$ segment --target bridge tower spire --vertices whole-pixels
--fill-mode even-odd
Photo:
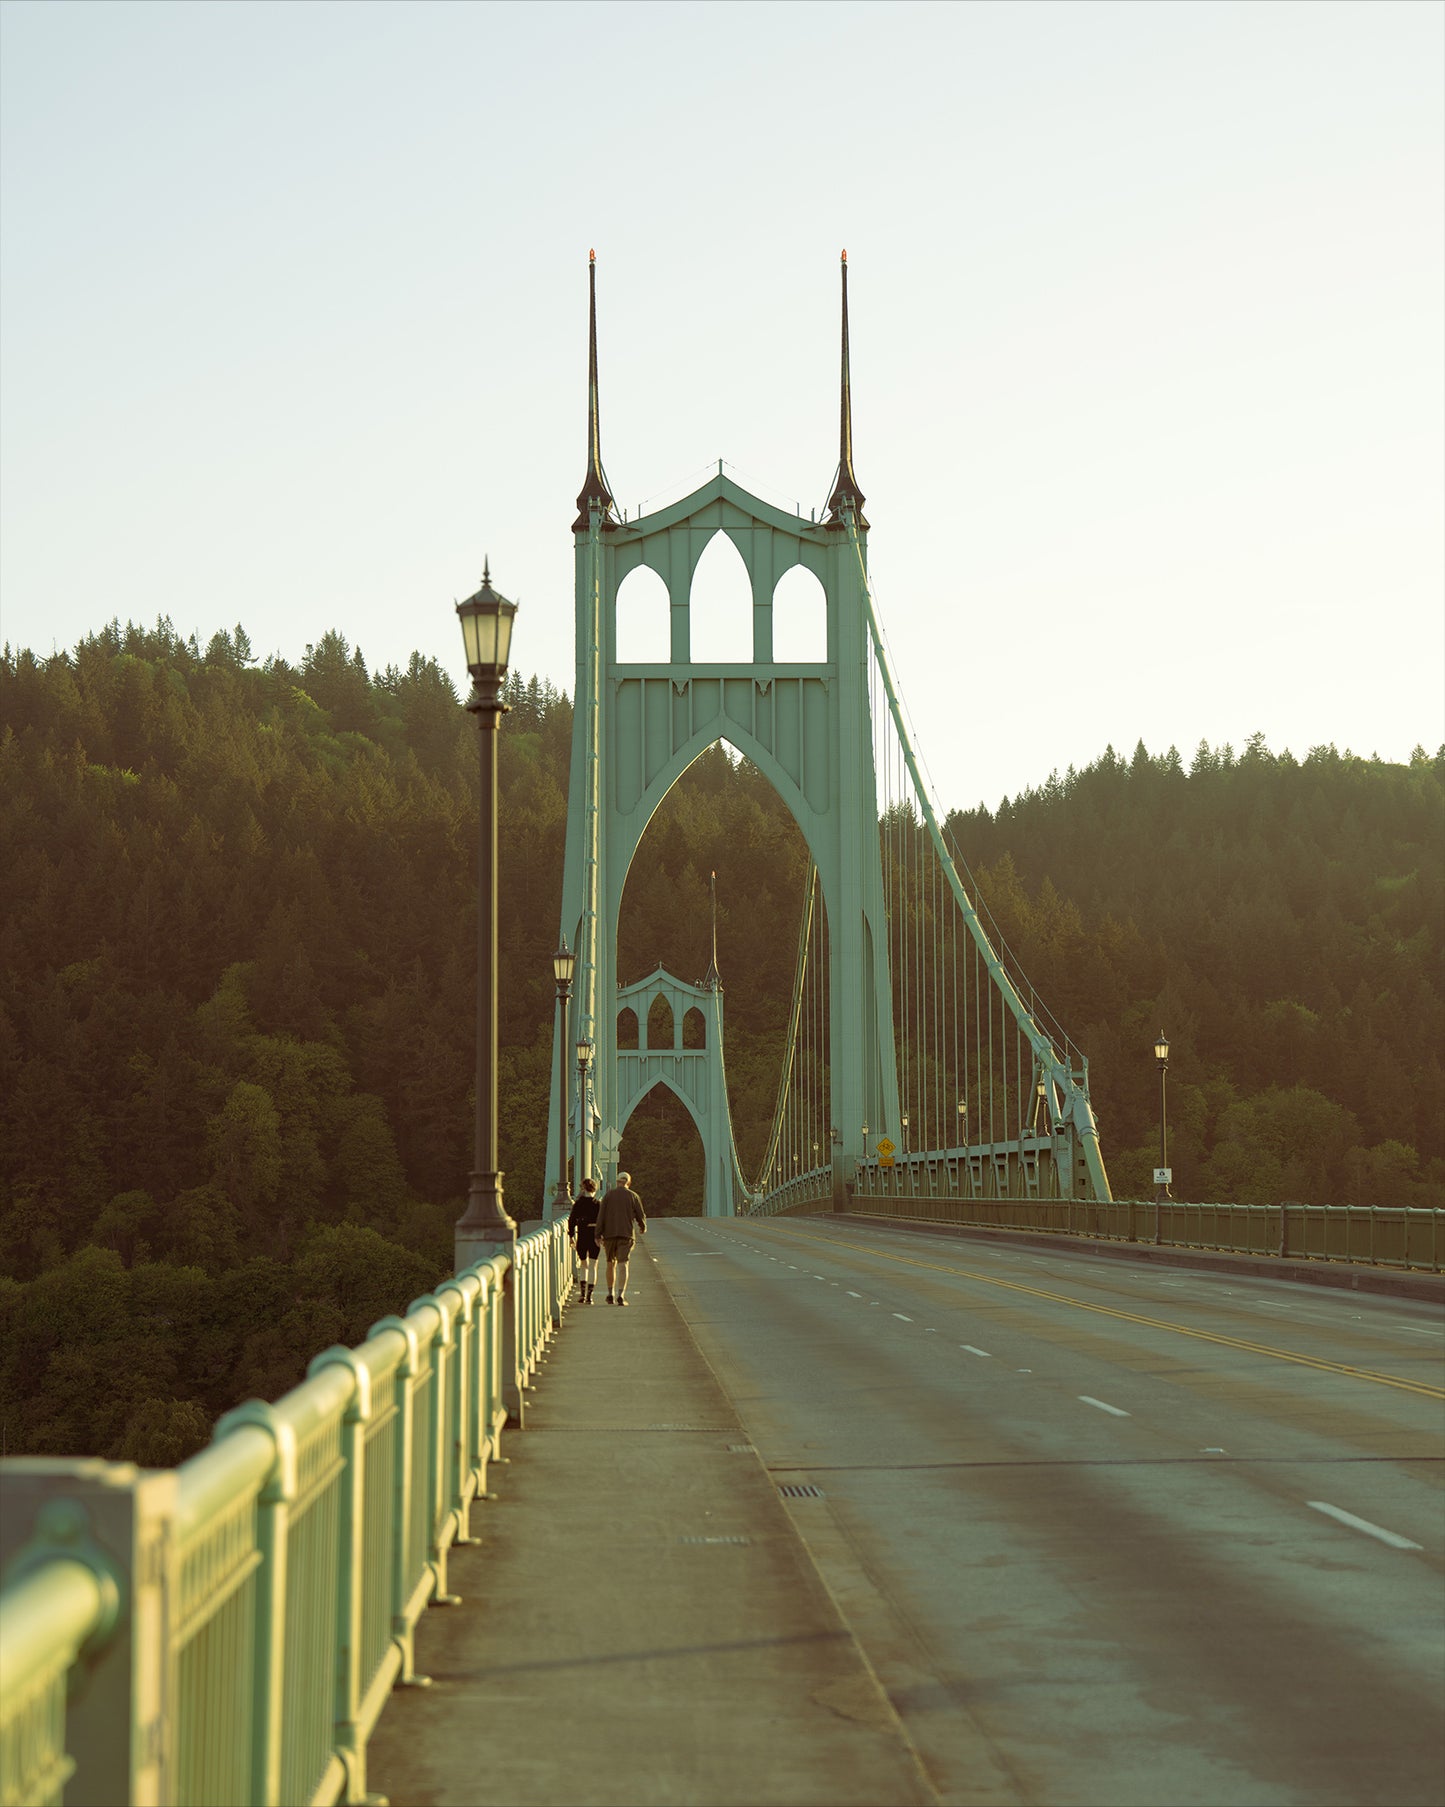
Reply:
[[[596,301],[596,249],[589,249],[589,364],[588,387],[588,459],[586,476],[576,503],[579,512],[571,530],[575,533],[588,531],[590,511],[595,508],[600,512],[602,529],[606,531],[616,527],[614,500],[602,466],[600,444]]]
[[[853,470],[853,448],[848,306],[848,272],[847,253],[845,248],[841,254],[841,348],[839,462],[832,490],[827,503],[827,526],[836,530],[846,527],[845,507],[852,508],[855,525],[865,531],[869,525],[862,512],[865,499]]]

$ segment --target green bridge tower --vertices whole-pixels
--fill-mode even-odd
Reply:
[[[839,467],[822,521],[805,521],[748,493],[719,469],[700,489],[648,516],[620,519],[601,458],[598,392],[595,255],[589,258],[588,465],[574,520],[576,665],[575,705],[561,927],[577,957],[574,1034],[592,1043],[587,1104],[563,1124],[558,1099],[551,1102],[549,1184],[561,1170],[562,1136],[570,1131],[577,1175],[615,1165],[607,1156],[639,1099],[634,1078],[619,1078],[617,932],[626,872],[651,817],[674,782],[711,744],[724,739],[768,777],[795,817],[818,869],[829,934],[833,1183],[838,1196],[864,1151],[862,1125],[899,1122],[899,1106],[868,684],[866,589],[867,523],[853,466],[846,260],[843,256]],[[752,591],[752,658],[740,663],[697,663],[692,656],[691,588],[698,560],[718,532],[728,536],[745,565]],[[670,657],[663,663],[623,663],[618,657],[616,600],[622,581],[640,565],[652,569],[666,587],[670,612]],[[780,662],[774,657],[773,598],[779,579],[800,563],[819,579],[826,601],[826,657],[816,662]],[[726,1113],[699,1104],[696,1090],[662,1061],[653,1080],[678,1092],[704,1139],[707,1214],[730,1214],[735,1190],[723,1181],[732,1153],[713,1147]],[[749,874],[736,868],[723,874],[732,896],[745,896]],[[707,1054],[721,1088],[721,1051],[709,1020]],[[602,1160],[592,1164],[595,1131]]]

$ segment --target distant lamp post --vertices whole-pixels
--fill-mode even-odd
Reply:
[[[1170,1187],[1172,1174],[1168,1164],[1166,1079],[1170,1044],[1162,1031],[1153,1046],[1159,1074],[1160,1153],[1156,1179],[1155,1201],[1156,1206],[1171,1199]],[[1156,1242],[1159,1233],[1156,1217]]]
[[[867,1147],[867,1140],[869,1132],[869,1124],[865,1121],[861,1124],[862,1142],[862,1157],[865,1164],[868,1158]]]
[[[568,1185],[568,1145],[566,1066],[567,1009],[577,957],[569,950],[564,936],[552,960],[558,1007],[557,1042],[558,1052],[558,1120],[557,1175],[553,1198],[554,1212],[570,1206],[570,1193]]]
[[[508,711],[501,694],[507,673],[516,605],[492,589],[487,561],[480,590],[455,607],[462,629],[472,690],[466,706],[478,721],[480,754],[480,798],[478,852],[479,887],[477,940],[476,1075],[474,1160],[466,1210],[456,1226],[459,1266],[464,1252],[473,1261],[472,1246],[515,1241],[516,1226],[503,1205],[503,1176],[497,1169],[498,926],[497,825],[497,734],[501,716]]]
[[[905,1109],[901,1115],[902,1136],[903,1144],[903,1152],[906,1158],[908,1152],[908,1133],[910,1121],[910,1113]]]
[[[1045,1127],[1047,1129],[1047,1117],[1043,1110],[1046,1096],[1046,1082],[1041,1075],[1036,1087],[1036,1102],[1034,1118],[1034,1134],[1039,1134],[1039,1118],[1043,1115]]]
[[[967,1147],[967,1099],[961,1096],[957,1104],[957,1111],[959,1135],[959,1147]]]
[[[591,1176],[591,1114],[588,1078],[594,1046],[590,1039],[583,1037],[577,1040],[576,1047],[578,1080],[578,1161],[575,1177],[579,1190],[583,1180]]]

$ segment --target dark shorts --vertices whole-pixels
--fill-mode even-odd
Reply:
[[[594,1260],[598,1258],[601,1252],[595,1230],[591,1228],[578,1229],[575,1243],[577,1256],[582,1259]]]
[[[609,1237],[604,1239],[607,1258],[609,1262],[628,1263],[634,1244],[633,1236]]]

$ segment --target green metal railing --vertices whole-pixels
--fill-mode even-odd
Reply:
[[[414,1630],[426,1605],[455,1603],[446,1579],[449,1549],[474,1540],[469,1521],[505,1424],[522,1422],[525,1390],[558,1323],[571,1282],[571,1255],[560,1223],[519,1239],[515,1254],[484,1260],[375,1326],[357,1349],[330,1348],[312,1361],[307,1380],[272,1405],[251,1401],[221,1419],[212,1445],[170,1474],[143,1473],[126,1465],[22,1459],[1,1464],[7,1561],[0,1599],[0,1807],[83,1799],[197,1807],[366,1801],[366,1742],[394,1685],[426,1685],[415,1669]]]
[[[863,1168],[859,1172],[849,1208],[867,1216],[975,1227],[1046,1232],[1074,1237],[1370,1265],[1436,1273],[1445,1271],[1445,1211],[1429,1208],[1202,1203],[1080,1200],[959,1196],[951,1160],[919,1158],[891,1169]]]

